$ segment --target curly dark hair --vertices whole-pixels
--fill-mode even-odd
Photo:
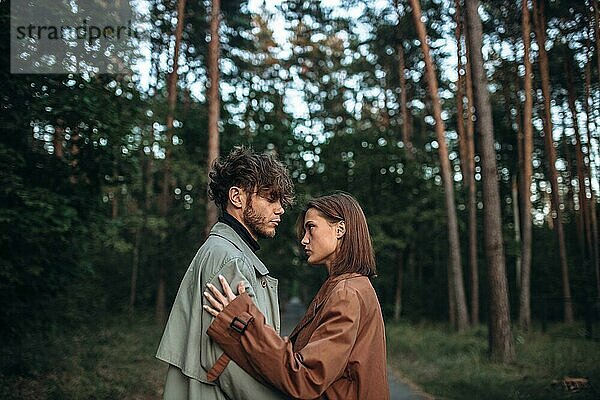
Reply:
[[[224,158],[220,158],[215,161],[209,173],[209,195],[221,211],[225,211],[228,203],[228,190],[233,186],[239,187],[250,193],[256,192],[262,197],[275,201],[279,199],[284,209],[294,203],[294,187],[286,166],[274,156],[270,154],[258,154],[250,148],[240,146],[235,148]]]

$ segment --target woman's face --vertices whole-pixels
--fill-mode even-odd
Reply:
[[[305,214],[304,223],[304,235],[301,242],[308,257],[307,262],[312,265],[324,265],[329,269],[331,263],[335,258],[340,241],[345,231],[344,230],[343,222],[331,223],[324,218],[319,211],[313,208],[309,208]]]

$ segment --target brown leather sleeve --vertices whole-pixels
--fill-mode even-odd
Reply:
[[[263,384],[269,384],[253,367],[249,361],[246,353],[239,343],[240,338],[240,334],[230,327],[234,317],[241,317],[245,322],[254,317],[247,312],[250,306],[254,306],[252,299],[247,293],[245,293],[236,297],[213,321],[207,330],[207,334],[224,349],[225,353],[221,356],[229,358],[255,379]],[[218,373],[215,379],[223,372],[218,370],[218,360],[211,370],[214,374]],[[229,344],[229,348],[225,349],[224,343]],[[226,368],[226,364],[222,369]]]
[[[252,376],[262,376],[276,387],[293,397],[309,399],[317,398],[337,379],[344,373],[350,352],[356,340],[360,316],[360,301],[355,291],[344,288],[336,290],[323,306],[319,324],[307,345],[297,353],[293,351],[292,344],[287,338],[282,339],[273,328],[266,324],[264,317],[247,296],[239,296],[219,314],[208,329],[208,333],[224,350],[232,359]],[[234,317],[243,315],[253,316],[243,334],[237,333],[229,326]]]

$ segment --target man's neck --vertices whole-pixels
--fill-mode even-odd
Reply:
[[[250,232],[244,224],[237,218],[234,215],[230,214],[225,210],[219,219],[220,222],[224,223],[232,228],[240,237],[254,252],[259,251],[260,247],[257,241]]]

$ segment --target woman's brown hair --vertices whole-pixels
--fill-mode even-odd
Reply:
[[[330,275],[339,275],[345,273],[357,273],[367,276],[374,276],[376,272],[375,258],[365,215],[357,201],[349,194],[341,192],[331,194],[309,200],[298,218],[297,225],[297,233],[300,241],[304,234],[304,219],[308,209],[315,208],[329,223],[335,223],[341,221],[345,222],[346,231],[336,256],[330,267]]]

